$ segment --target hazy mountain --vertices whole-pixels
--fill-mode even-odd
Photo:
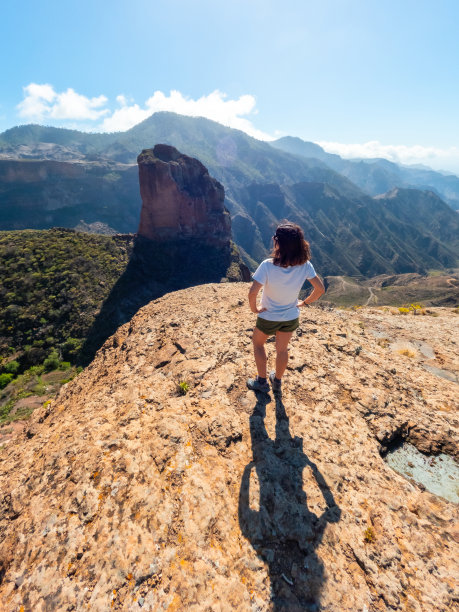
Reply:
[[[361,192],[353,183],[317,159],[305,159],[271,147],[268,143],[257,140],[238,130],[231,129],[204,118],[192,118],[168,112],[158,112],[127,131],[113,134],[103,134],[83,133],[72,130],[31,125],[15,127],[0,134],[0,159],[6,157],[28,159],[56,159],[65,150],[67,155],[78,155],[81,161],[90,162],[97,160],[134,164],[140,151],[160,143],[172,145],[189,156],[198,158],[209,170],[210,174],[222,182],[230,196],[232,188],[256,182],[293,182],[301,180],[313,180],[325,182],[338,188],[342,193],[358,196]],[[51,145],[44,156],[43,142]]]
[[[385,273],[414,272],[457,265],[457,243],[459,216],[437,196],[417,190],[400,190],[383,198],[373,199],[341,173],[350,168],[373,185],[371,193],[381,193],[376,187],[376,172],[371,179],[365,173],[370,164],[350,162],[326,153],[317,145],[296,139],[283,139],[274,144],[291,148],[285,151],[204,118],[192,118],[164,112],[155,114],[126,132],[114,134],[93,134],[40,126],[23,126],[11,129],[0,135],[0,193],[1,229],[44,228],[55,226],[75,227],[82,221],[88,224],[103,223],[121,232],[136,232],[141,206],[135,160],[139,152],[158,143],[172,144],[186,154],[198,158],[225,187],[227,206],[233,218],[233,235],[247,262],[253,266],[269,252],[273,230],[280,219],[287,217],[301,223],[312,243],[314,260],[322,274],[372,275]],[[393,187],[387,171],[378,183]]]
[[[304,141],[300,138],[288,136],[270,143],[274,147],[306,158],[315,157],[349,179],[369,195],[378,195],[389,191],[397,187],[403,187],[434,191],[454,209],[459,210],[459,177],[450,173],[437,172],[425,166],[403,166],[384,159],[372,159],[346,160],[337,155],[328,153],[317,144]]]

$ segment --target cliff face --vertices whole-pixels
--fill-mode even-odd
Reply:
[[[115,228],[117,232],[128,232],[137,226],[140,205],[138,194],[138,180],[135,168],[109,162],[75,163],[47,160],[0,160],[0,207],[2,211],[1,230],[30,229],[43,229],[57,226],[71,228],[76,226],[82,220],[88,224],[103,223]]]
[[[7,610],[108,610],[287,610],[435,612],[454,608],[454,565],[459,537],[457,505],[429,493],[391,470],[379,453],[393,439],[405,438],[422,450],[457,453],[457,383],[437,376],[434,367],[459,373],[455,313],[439,308],[437,317],[396,316],[382,310],[332,311],[312,307],[302,313],[300,330],[293,338],[283,397],[256,396],[245,387],[246,377],[255,373],[250,340],[254,317],[246,306],[246,284],[214,284],[174,292],[148,304],[106,342],[91,365],[62,390],[54,402],[36,411],[24,436],[5,447],[0,454],[0,608]],[[189,391],[179,396],[178,383],[189,384]],[[267,343],[271,364],[274,344]]]
[[[216,179],[210,177],[208,171],[198,160],[179,153],[174,147],[166,145],[157,145],[152,149],[144,150],[138,157],[140,190],[142,199],[142,207],[138,234],[148,239],[157,240],[185,238],[201,239],[214,244],[229,244],[231,237],[231,226],[229,213],[224,206],[224,188]]]
[[[83,165],[79,166],[75,164],[49,160],[31,161],[5,160],[0,160],[0,181],[5,184],[14,183],[32,183],[64,179],[80,179],[84,178],[85,170]]]

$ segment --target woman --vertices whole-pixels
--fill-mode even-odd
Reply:
[[[253,275],[253,283],[249,291],[249,302],[252,312],[258,314],[256,325],[253,332],[253,339],[254,354],[258,375],[255,379],[248,379],[247,384],[248,388],[255,391],[268,392],[270,388],[267,379],[267,359],[264,345],[270,335],[276,335],[276,372],[271,372],[269,378],[274,394],[280,394],[282,377],[288,364],[288,344],[294,331],[299,325],[299,308],[307,306],[318,299],[325,291],[323,283],[316,274],[310,260],[310,248],[299,225],[285,221],[278,226],[273,237],[274,245],[271,259],[264,260]],[[298,294],[306,278],[313,285],[313,291],[304,301],[298,301]],[[263,292],[260,307],[257,307],[257,295],[263,286]]]

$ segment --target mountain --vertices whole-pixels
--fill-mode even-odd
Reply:
[[[456,267],[459,248],[459,216],[433,193],[410,190],[395,190],[385,196],[355,200],[348,199],[324,183],[304,182],[292,185],[252,185],[240,191],[239,196],[244,212],[233,215],[233,234],[238,245],[257,260],[262,259],[271,245],[273,230],[284,216],[303,226],[312,245],[313,260],[319,272],[328,275],[372,276],[385,273],[421,272],[431,268]]]
[[[307,160],[272,148],[269,144],[252,138],[243,132],[229,128],[208,119],[187,117],[168,112],[157,112],[127,131],[113,134],[91,134],[56,128],[44,128],[40,126],[20,126],[0,134],[0,157],[6,158],[18,151],[20,155],[29,159],[43,159],[42,144],[47,141],[52,145],[46,155],[54,160],[54,149],[59,154],[57,147],[65,147],[69,154],[78,155],[81,161],[92,162],[95,155],[98,160],[134,164],[141,150],[153,147],[157,143],[172,145],[187,155],[199,159],[214,177],[224,184],[226,191],[255,182],[271,181],[281,183],[302,180],[315,180],[329,183],[348,195],[360,195],[360,190],[348,180],[317,159]]]
[[[383,455],[395,445],[413,445],[426,455],[425,472],[444,470],[459,447],[456,411],[457,383],[439,376],[457,367],[457,349],[451,333],[458,315],[440,308],[437,317],[396,316],[380,310],[332,311],[314,306],[303,312],[299,331],[293,336],[282,398],[249,392],[245,380],[254,370],[250,335],[255,321],[246,304],[246,284],[208,284],[169,294],[148,304],[103,345],[92,364],[62,389],[56,399],[37,409],[23,431],[1,449],[0,490],[0,608],[4,610],[155,610],[314,611],[453,610],[457,602],[452,580],[457,562],[457,506],[413,481],[420,471],[407,467],[406,478],[393,470]],[[455,482],[451,479],[441,495],[455,496]]]
[[[323,148],[314,143],[308,142],[296,137],[287,136],[270,143],[273,146],[287,152],[307,158],[314,157],[320,160],[347,178],[369,195],[378,195],[399,187],[433,191],[454,209],[459,211],[459,177],[451,173],[437,172],[425,166],[403,166],[384,159],[346,160],[337,155],[325,152]]]
[[[287,216],[301,223],[312,243],[314,260],[321,275],[366,275],[423,272],[430,268],[440,269],[457,266],[458,216],[437,197],[418,190],[406,190],[394,197],[373,199],[347,178],[330,167],[330,157],[317,146],[295,140],[294,150],[286,152],[234,130],[203,118],[192,118],[164,112],[155,114],[126,132],[114,134],[83,134],[70,130],[29,126],[14,128],[0,135],[0,209],[3,229],[40,228],[102,223],[120,232],[133,232],[137,229],[140,201],[134,162],[139,152],[158,143],[170,144],[205,164],[212,175],[224,185],[227,206],[233,221],[233,236],[247,264],[252,268],[270,252],[272,234],[278,221]],[[401,209],[406,206],[411,210],[409,216]],[[72,159],[58,162],[52,157]]]

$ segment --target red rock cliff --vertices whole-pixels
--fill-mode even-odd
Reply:
[[[224,188],[218,181],[210,176],[205,166],[195,159],[182,154],[172,146],[158,144],[152,149],[143,150],[138,157],[140,190],[142,199],[142,207],[138,234],[147,238],[156,240],[176,238],[201,238],[214,244],[229,244],[231,237],[230,215],[224,206]]]

